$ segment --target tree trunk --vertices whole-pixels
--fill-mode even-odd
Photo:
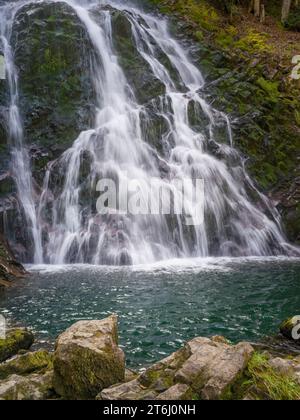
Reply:
[[[282,11],[282,22],[285,23],[289,16],[290,11],[292,2],[292,0],[283,0]]]
[[[260,17],[261,11],[261,0],[254,0],[254,16],[256,17]]]

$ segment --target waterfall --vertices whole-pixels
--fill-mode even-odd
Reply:
[[[34,244],[34,263],[40,263],[43,261],[43,254],[40,229],[37,218],[35,201],[30,164],[30,158],[24,140],[24,136],[22,122],[19,107],[19,100],[18,77],[17,70],[14,64],[13,52],[10,43],[13,22],[17,8],[11,3],[0,9],[0,34],[4,57],[6,76],[9,86],[10,102],[7,117],[7,125],[9,129],[8,135],[11,149],[11,170],[17,187],[18,197],[24,212],[28,229],[30,230]],[[18,7],[22,7],[25,1],[18,3]]]
[[[165,20],[118,1],[88,1],[62,0],[73,9],[86,30],[93,47],[91,58],[91,75],[98,102],[95,110],[94,125],[81,133],[70,148],[48,166],[41,193],[34,191],[29,158],[23,139],[23,132],[18,103],[18,78],[9,41],[14,13],[24,2],[6,7],[1,14],[1,37],[3,45],[11,97],[9,120],[12,160],[19,198],[25,213],[28,226],[31,230],[35,248],[34,261],[56,264],[71,263],[85,263],[114,265],[147,263],[170,258],[221,256],[263,256],[287,254],[293,249],[286,241],[282,232],[278,213],[265,196],[258,191],[245,170],[242,158],[234,147],[234,140],[229,117],[211,106],[201,93],[205,82],[200,70],[195,66],[182,46],[170,34]],[[139,198],[146,201],[153,192],[153,181],[157,190],[170,190],[174,204],[184,201],[184,207],[189,213],[197,204],[192,191],[182,192],[178,187],[178,180],[204,179],[204,224],[185,225],[185,216],[180,214],[124,214],[116,208],[114,214],[102,215],[96,211],[96,185],[100,179],[111,178],[118,186],[137,179],[144,185]],[[112,15],[117,10],[124,14],[129,23],[137,54],[146,64],[153,77],[163,86],[165,92],[143,104],[138,101],[134,87],[126,75],[115,48]],[[159,150],[153,145],[147,128],[153,118],[164,122],[166,129],[155,141],[161,146]],[[50,181],[59,168],[64,175],[62,190],[54,192]],[[228,143],[217,143],[215,130],[221,123],[224,127]],[[203,129],[195,128],[190,120],[191,111],[197,120],[208,122]],[[82,164],[88,165],[89,172],[82,181]],[[128,191],[119,190],[119,198],[126,201]]]

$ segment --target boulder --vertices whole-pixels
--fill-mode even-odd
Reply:
[[[17,375],[11,375],[8,379],[4,381],[0,381],[0,400],[45,400],[50,398],[54,396],[53,385],[52,387],[53,372],[50,371],[43,375],[34,374],[24,377]]]
[[[117,315],[113,315],[108,318],[101,321],[80,321],[75,324],[57,338],[54,360],[54,386],[57,393],[67,399],[93,399],[102,390],[114,384],[124,381],[125,375],[125,357],[123,352],[118,346],[117,319]]]
[[[18,356],[1,364],[0,365],[0,380],[6,379],[8,377],[13,374],[22,375],[32,374],[37,372],[44,373],[49,370],[53,369],[53,355],[45,350],[38,350],[40,351],[26,353],[26,354]]]
[[[253,347],[248,343],[240,343],[236,346],[232,346],[224,342],[220,342],[219,339],[215,341],[203,338],[197,338],[186,344],[190,347],[192,356],[187,360],[176,374],[175,378],[177,382],[185,383],[189,385],[198,393],[200,393],[202,399],[209,400],[221,399],[225,393],[235,382],[245,369],[254,351]]]
[[[242,375],[255,350],[249,343],[240,343],[236,345],[231,345],[222,337],[205,338],[199,337],[186,344],[183,348],[149,368],[135,379],[129,382],[116,385],[104,390],[98,395],[97,399],[108,400],[145,400],[151,398],[162,400],[173,400],[202,399],[214,400],[225,398],[226,394]]]
[[[34,342],[34,337],[32,333],[26,329],[13,329],[7,332],[6,339],[0,339],[0,363],[4,361],[17,354],[21,350],[28,350]]]

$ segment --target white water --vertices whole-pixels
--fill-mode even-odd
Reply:
[[[93,46],[95,58],[91,67],[91,73],[98,100],[93,127],[81,133],[71,148],[49,167],[45,177],[42,195],[36,200],[33,192],[28,155],[23,140],[22,126],[18,109],[18,84],[9,43],[9,29],[2,33],[6,52],[7,70],[10,77],[11,107],[10,125],[15,173],[21,203],[25,211],[27,222],[31,229],[35,246],[35,262],[45,262],[58,265],[70,262],[113,265],[132,264],[147,264],[177,258],[219,256],[266,256],[288,254],[293,248],[286,243],[280,227],[279,215],[265,197],[257,191],[244,169],[242,160],[233,146],[234,142],[229,117],[212,108],[201,95],[204,79],[178,42],[169,35],[167,24],[161,17],[157,18],[115,1],[85,1],[65,0],[85,27]],[[118,183],[124,178],[128,180],[137,179],[145,183],[144,200],[151,190],[150,179],[156,177],[157,187],[168,187],[173,193],[175,202],[182,200],[181,192],[176,187],[175,179],[205,179],[205,221],[203,225],[186,228],[183,216],[122,215],[102,216],[95,213],[95,190],[97,181],[102,178],[111,178]],[[139,104],[118,60],[115,50],[111,10],[99,7],[99,2],[102,6],[109,4],[124,12],[131,25],[132,35],[138,52],[152,73],[165,87],[165,94],[154,101],[156,115],[163,118],[169,129],[158,141],[164,145],[165,153],[161,155],[149,144],[147,131],[143,129],[142,121],[149,118],[147,107]],[[52,195],[50,179],[59,166],[65,169],[65,180],[63,188],[55,199],[51,214],[51,222],[46,222],[49,209],[49,199]],[[208,131],[199,132],[192,128],[189,121],[188,110],[192,106],[198,115],[205,115],[209,122]],[[90,175],[83,187],[80,178],[83,153],[88,153],[90,160]],[[215,128],[222,121],[227,132],[228,144],[217,144],[214,136]],[[184,195],[185,208],[192,210],[195,205],[193,193]],[[213,141],[224,158],[218,159],[207,150]],[[88,202],[82,203],[81,196],[87,192],[92,196]],[[49,236],[43,247],[41,239],[43,230]],[[249,192],[258,196],[255,205],[250,199]],[[168,169],[163,177],[160,169],[161,164]],[[170,63],[173,71],[166,67],[166,60]],[[174,72],[179,80],[174,80]]]
[[[36,207],[30,165],[30,159],[24,141],[24,133],[19,108],[19,100],[18,77],[17,70],[15,67],[13,53],[10,44],[10,40],[12,32],[12,27],[16,11],[27,2],[23,1],[18,3],[18,7],[11,3],[7,6],[0,8],[0,38],[2,45],[5,63],[6,76],[9,85],[10,101],[7,119],[7,125],[9,128],[9,138],[11,149],[11,169],[17,188],[19,200],[23,209],[29,231],[31,232],[34,244],[34,262],[39,263],[43,261],[43,253],[41,239],[41,232],[38,223],[36,212]]]

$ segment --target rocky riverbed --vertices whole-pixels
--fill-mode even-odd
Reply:
[[[0,341],[0,400],[43,400],[47,399],[96,400],[300,400],[300,351],[299,342],[291,342],[295,349],[292,355],[275,346],[266,346],[245,342],[234,344],[219,336],[209,338],[199,337],[187,342],[183,347],[168,357],[139,372],[134,372],[126,368],[125,354],[118,344],[118,319],[115,314],[103,320],[79,321],[64,332],[57,338],[54,353],[41,349],[33,352],[29,351],[34,339],[30,331],[23,329],[9,331],[5,340]],[[288,320],[281,325],[281,335],[269,341],[283,342],[291,338],[291,331],[297,320]]]

